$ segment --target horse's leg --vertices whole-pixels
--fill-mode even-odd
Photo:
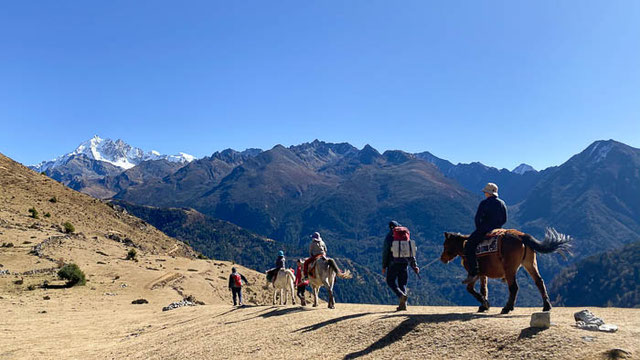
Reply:
[[[481,282],[480,285],[481,294],[483,298],[483,303],[481,307],[481,309],[485,309],[482,311],[488,311],[490,308],[490,304],[488,300],[488,280],[487,276],[481,276],[480,279]]]
[[[330,273],[328,278],[326,282],[325,280],[325,285],[328,291],[329,295],[329,301],[328,308],[333,309],[335,308],[335,301],[334,296],[333,287],[335,280],[335,275],[331,269],[329,269],[329,273]]]
[[[313,286],[312,287],[314,295],[314,302],[313,307],[317,307],[318,305],[318,297],[319,287]]]
[[[528,254],[527,255],[523,262],[523,265],[534,281],[542,297],[543,303],[543,311],[550,311],[552,306],[551,306],[545,284],[539,273],[537,265],[537,261],[535,252],[530,249],[527,249]]]
[[[516,279],[517,268],[514,270],[509,268],[505,275],[509,288],[509,298],[507,303],[503,309],[502,308],[501,314],[507,314],[514,309],[514,305],[516,300],[518,289],[518,285]]]
[[[469,293],[474,296],[474,298],[482,304],[483,304],[484,303],[483,298],[474,288],[475,286],[475,282],[471,283],[469,283],[466,288]],[[483,312],[487,309],[484,309],[482,305],[481,305],[477,312]]]
[[[276,305],[276,295],[278,290],[274,287],[273,294],[273,303],[271,304]]]
[[[291,279],[290,278],[289,285],[289,289],[291,293],[292,304],[294,305],[296,304],[295,297],[295,292],[294,281]]]

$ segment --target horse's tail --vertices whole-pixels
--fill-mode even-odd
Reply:
[[[557,252],[566,258],[565,254],[571,255],[571,241],[573,240],[571,236],[557,232],[554,228],[546,228],[545,233],[545,237],[543,241],[540,241],[528,234],[521,237],[524,245],[529,247],[535,251],[541,253],[550,253]]]
[[[342,272],[337,265],[337,264],[334,259],[329,258],[328,260],[327,258],[327,262],[329,265],[335,272],[338,277],[342,279],[348,279],[352,278],[351,272],[348,270]]]

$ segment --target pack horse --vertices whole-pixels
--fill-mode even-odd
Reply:
[[[329,297],[328,302],[328,308],[333,309],[335,308],[335,302],[333,288],[336,277],[343,279],[349,279],[352,277],[349,270],[342,272],[338,267],[334,259],[328,258],[323,256],[318,258],[309,268],[309,281],[313,291],[314,300],[313,307],[318,307],[318,297],[319,289],[324,286],[327,289]]]

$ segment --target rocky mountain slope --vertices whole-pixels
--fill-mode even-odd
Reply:
[[[540,180],[523,202],[514,208],[514,219],[525,231],[536,234],[541,233],[546,226],[554,226],[560,231],[568,233],[577,239],[574,249],[578,256],[589,255],[619,247],[625,244],[640,241],[640,150],[615,141],[614,140],[596,142],[558,167],[545,170]]]

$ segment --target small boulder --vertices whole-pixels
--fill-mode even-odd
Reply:
[[[530,327],[539,328],[549,328],[551,324],[550,312],[536,312],[532,314],[530,323]]]
[[[132,301],[132,304],[148,304],[148,301],[145,299],[139,299]]]

